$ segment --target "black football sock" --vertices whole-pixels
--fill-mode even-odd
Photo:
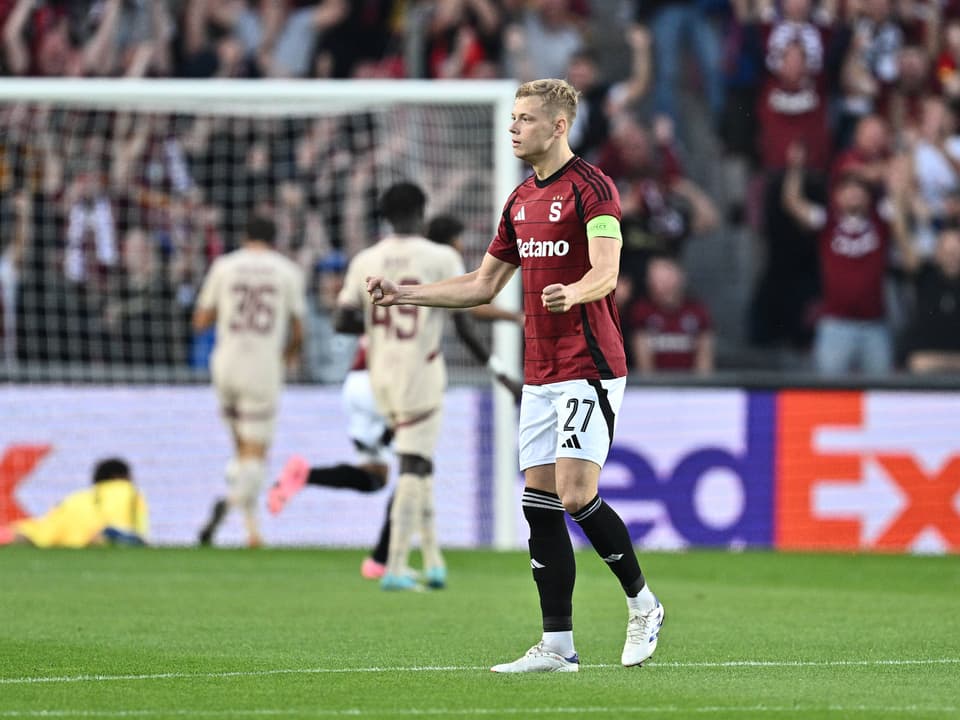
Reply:
[[[387,562],[389,548],[390,528],[391,530],[390,517],[393,501],[392,495],[386,509],[385,516],[378,541],[370,556],[375,561],[383,565]]]
[[[557,494],[526,488],[523,493],[522,508],[530,529],[529,548],[533,577],[537,586],[545,632],[572,631],[572,599],[576,572],[575,559],[571,540],[565,522],[564,508]]]
[[[344,488],[356,490],[362,492],[375,492],[384,486],[383,478],[377,474],[352,465],[340,464],[330,467],[317,467],[311,468],[307,480],[308,484],[334,488]]]
[[[216,501],[212,509],[211,515],[207,523],[202,529],[199,534],[198,541],[201,545],[211,545],[214,534],[223,520],[228,510],[228,504],[226,499],[221,498]]]
[[[644,587],[645,582],[626,526],[618,514],[597,495],[592,501],[571,516],[580,526],[599,555],[603,559],[618,578],[628,597],[635,597]]]

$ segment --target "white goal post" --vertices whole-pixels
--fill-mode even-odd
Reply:
[[[483,203],[470,206],[483,208],[483,220],[474,223],[473,231],[478,239],[465,255],[468,268],[478,260],[479,237],[493,237],[502,204],[520,179],[521,168],[511,151],[506,132],[516,87],[512,81],[401,81],[225,80],[62,79],[0,78],[0,109],[9,114],[17,107],[72,109],[111,117],[126,113],[134,117],[131,136],[137,132],[136,123],[154,113],[169,116],[237,116],[283,120],[379,112],[383,108],[423,108],[407,115],[402,109],[393,122],[421,125],[416,152],[425,157],[454,148],[462,137],[490,145],[484,156],[488,166],[475,169],[487,179],[481,183],[473,176],[459,184],[439,178],[437,182],[451,194],[485,193]],[[516,546],[516,408],[508,392],[497,385],[493,398],[493,456],[491,465],[494,476],[491,539],[496,548]],[[518,328],[497,322],[492,331],[494,351],[510,365],[515,378],[521,375],[522,335]],[[444,136],[442,124],[454,115],[451,109],[439,114],[438,127],[431,126],[430,108],[457,106],[489,113],[481,139],[475,136],[482,128],[460,127]],[[0,348],[9,379],[20,379],[30,362],[17,357],[16,338],[11,338],[12,312],[6,307],[6,337],[0,336]],[[496,302],[513,310],[520,307],[519,278],[514,279]],[[116,148],[106,143],[97,146],[106,167],[115,161]],[[10,146],[12,129],[0,126],[0,145]],[[421,176],[431,162],[444,163],[444,158],[430,160],[414,159]],[[395,179],[403,173],[403,162],[398,162],[389,179]],[[446,146],[435,146],[434,139],[442,134]],[[66,371],[60,381],[69,381],[72,375]],[[447,198],[448,207],[454,208],[456,199]],[[138,378],[151,381],[150,372]],[[44,379],[58,381],[55,374]],[[452,165],[464,160],[453,157]],[[107,382],[117,382],[107,374]]]

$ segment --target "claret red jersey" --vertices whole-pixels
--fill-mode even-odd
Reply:
[[[525,322],[525,344],[524,375],[527,384],[539,385],[576,379],[605,379],[625,376],[627,372],[623,340],[618,312],[612,292],[600,300],[575,306],[566,313],[550,313],[541,305],[542,288],[555,283],[573,284],[591,268],[585,225],[596,216],[609,215],[621,220],[620,196],[613,182],[596,167],[576,156],[551,176],[541,181],[532,175],[515,189],[504,206],[497,234],[487,250],[494,257],[521,268]]]

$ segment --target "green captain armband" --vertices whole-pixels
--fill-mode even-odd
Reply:
[[[586,230],[587,238],[591,239],[595,237],[611,237],[620,240],[622,245],[622,236],[619,221],[614,216],[608,215],[600,215],[593,218],[587,223]]]

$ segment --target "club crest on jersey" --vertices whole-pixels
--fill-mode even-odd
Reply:
[[[519,238],[517,240],[518,250],[521,258],[546,257],[565,256],[569,251],[569,244],[567,240],[551,241],[538,241],[531,237],[525,241]]]

